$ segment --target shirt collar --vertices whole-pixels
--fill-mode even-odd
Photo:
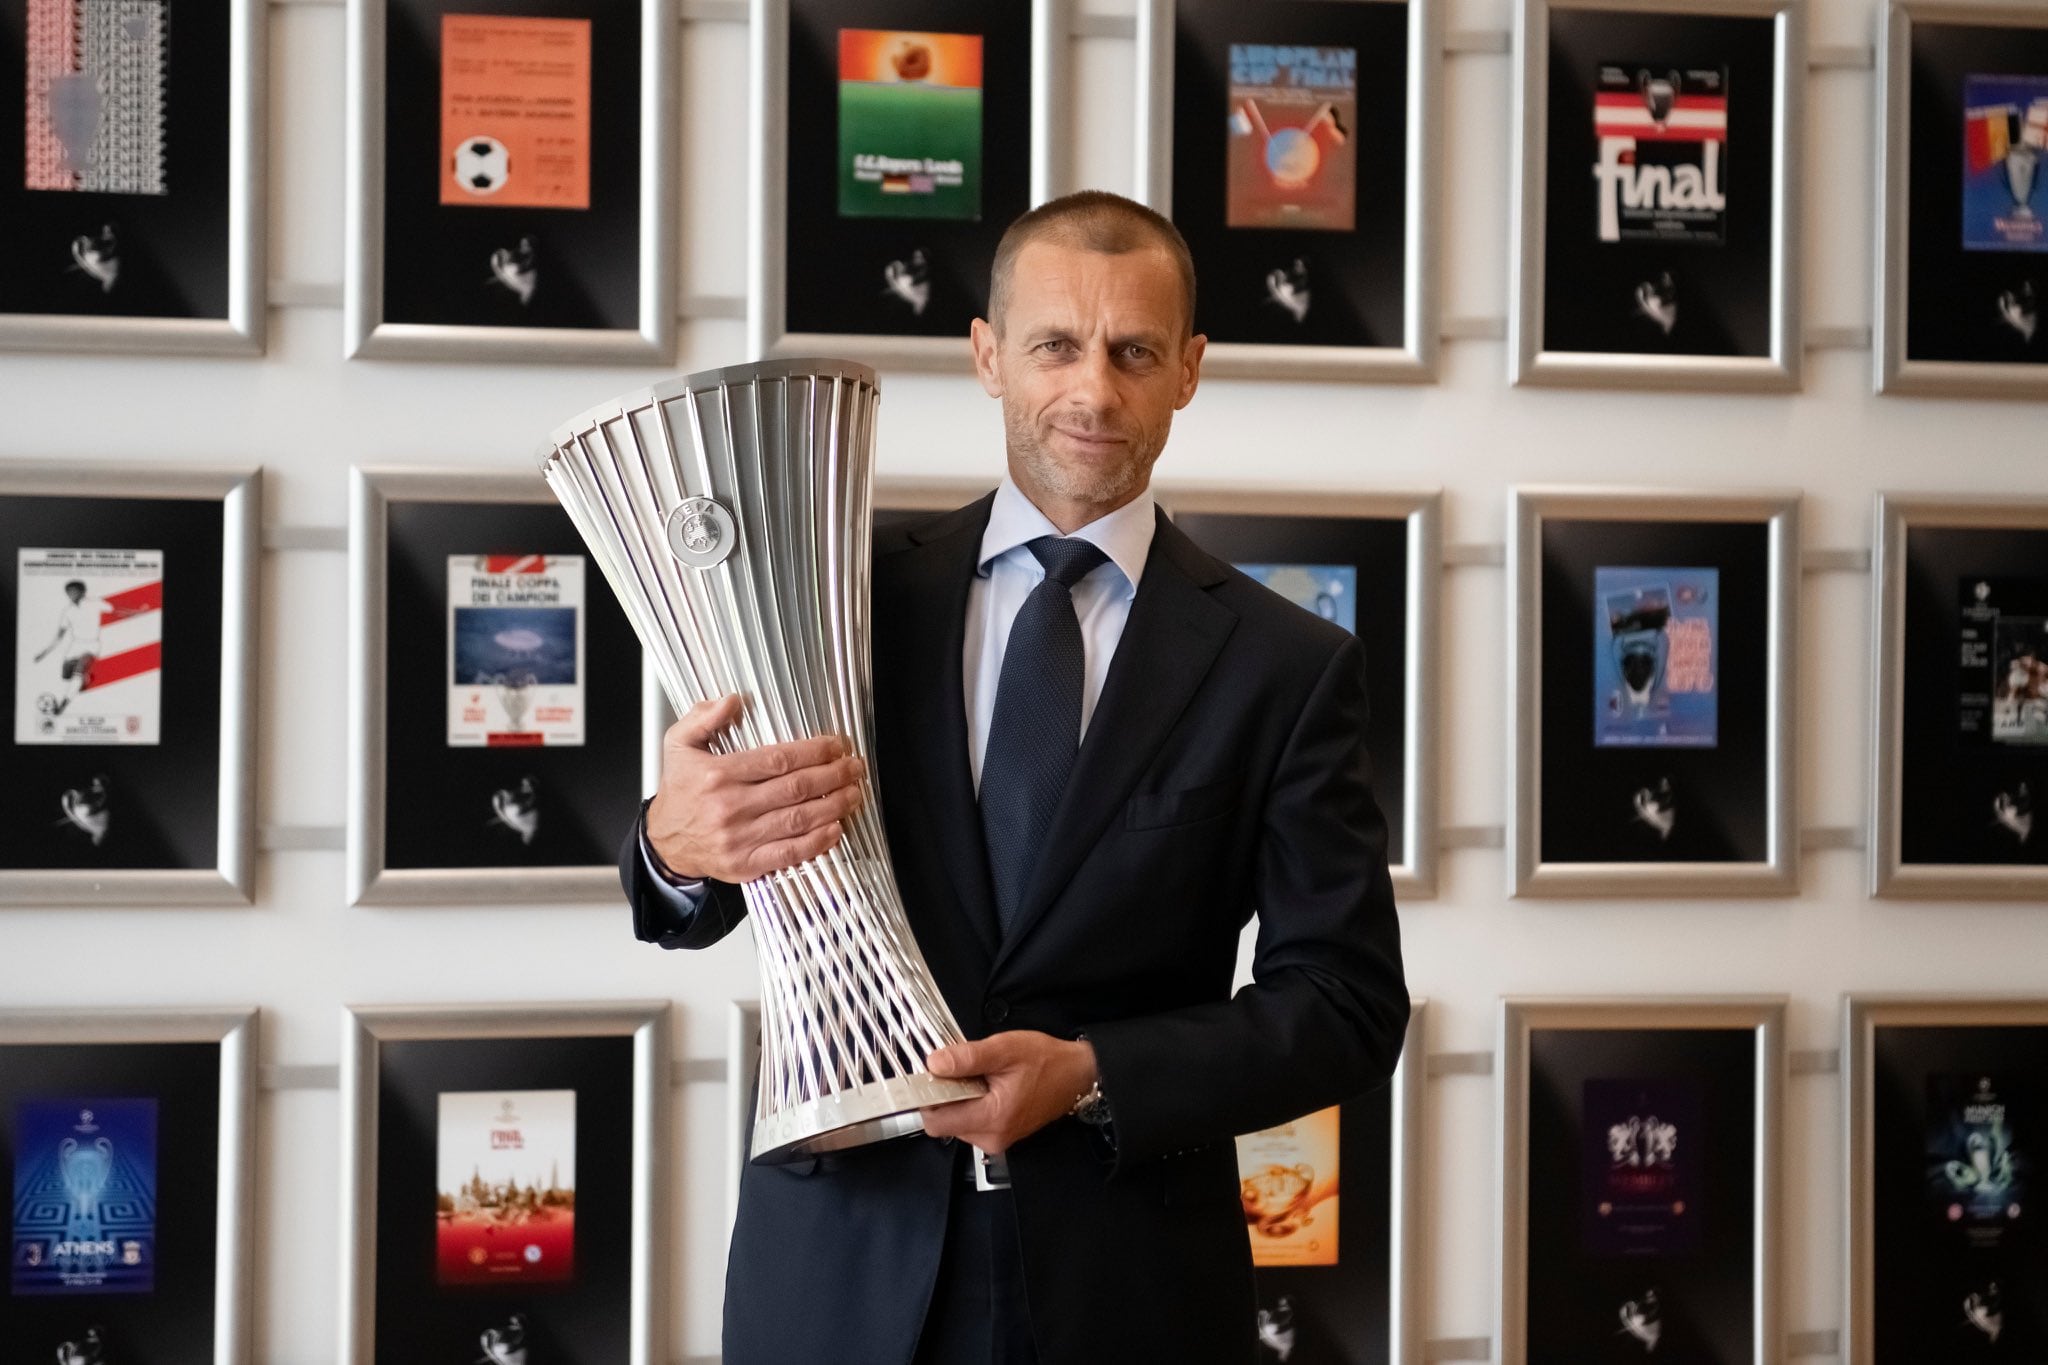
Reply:
[[[1073,538],[1085,540],[1100,548],[1126,579],[1127,594],[1134,594],[1143,572],[1155,532],[1154,500],[1147,491],[1114,511],[1072,532]],[[986,578],[994,561],[1042,536],[1062,534],[1006,474],[996,492],[980,547],[976,572]],[[1033,568],[1038,568],[1035,557],[1024,551]]]

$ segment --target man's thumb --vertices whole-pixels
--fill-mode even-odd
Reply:
[[[708,750],[714,739],[738,720],[742,710],[741,699],[737,693],[698,703],[690,708],[676,723],[669,733],[671,739],[693,749]]]

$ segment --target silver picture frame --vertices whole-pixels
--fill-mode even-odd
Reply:
[[[218,606],[221,632],[216,861],[207,869],[85,869],[0,871],[0,905],[215,905],[252,903],[255,890],[256,816],[255,812],[258,582],[261,503],[261,469],[158,464],[0,461],[0,496],[40,496],[134,500],[219,500],[222,510],[222,586]]]
[[[209,1043],[219,1048],[219,1127],[211,1365],[250,1365],[253,1360],[253,1297],[256,1117],[259,1011],[254,1008],[169,1007],[165,1008],[95,1007],[87,1010],[25,1009],[0,1010],[0,1068],[7,1048],[15,1046]]]
[[[1499,1365],[1528,1365],[1529,1201],[1534,1176],[1529,1169],[1530,1038],[1538,1030],[1592,1031],[1739,1030],[1753,1033],[1756,1065],[1753,1208],[1750,1235],[1755,1252],[1748,1277],[1756,1305],[1750,1365],[1778,1365],[1783,1359],[1781,1214],[1783,1181],[1783,1102],[1787,1073],[1785,996],[1716,995],[1660,998],[1598,997],[1505,997],[1501,1003],[1496,1104],[1499,1117],[1497,1159],[1499,1283],[1497,1300]]]
[[[1979,998],[1905,994],[1854,994],[1844,997],[1842,1008],[1843,1045],[1841,1074],[1843,1162],[1844,1303],[1846,1311],[1839,1356],[1844,1365],[1874,1365],[1876,1354],[1875,1072],[1876,1033],[1883,1028],[2048,1028],[2048,998],[1990,997]]]
[[[229,40],[227,107],[227,308],[225,318],[98,317],[45,314],[0,314],[0,350],[255,356],[265,352],[268,307],[267,98],[269,35],[267,0],[227,0]]]
[[[1800,388],[1804,364],[1802,262],[1804,106],[1806,51],[1804,0],[1519,0],[1515,11],[1511,215],[1507,347],[1511,383],[1589,387],[1786,392]],[[1775,109],[1771,155],[1772,174],[1770,353],[1764,357],[1679,356],[1556,351],[1545,348],[1547,177],[1549,138],[1549,23],[1552,13],[1565,10],[1685,16],[1772,18],[1776,35],[1773,88]]]
[[[2048,897],[2048,866],[2021,864],[1907,863],[1902,850],[1906,649],[1907,534],[1914,529],[2018,530],[2048,532],[2048,498],[1904,494],[1887,492],[1877,496],[1872,573],[1874,629],[1878,632],[1873,687],[1868,872],[1870,895],[1882,898],[2040,901]]]
[[[1778,491],[1734,492],[1524,487],[1513,490],[1508,535],[1510,722],[1506,856],[1511,896],[1781,896],[1797,891],[1799,857],[1797,758],[1797,628],[1801,583],[1798,494]],[[1546,859],[1541,846],[1544,697],[1542,591],[1542,534],[1546,520],[1633,522],[1762,523],[1768,528],[1765,782],[1767,795],[1766,857],[1756,862],[1560,862]]]
[[[1437,377],[1441,346],[1441,271],[1443,6],[1437,0],[1345,0],[1349,3],[1406,3],[1415,17],[1408,30],[1403,239],[1405,263],[1402,341],[1396,346],[1355,347],[1211,342],[1204,352],[1203,372],[1213,376],[1366,382],[1433,382]],[[1174,45],[1176,0],[1137,0],[1136,168],[1141,201],[1169,219],[1173,214],[1173,116],[1175,93]]]
[[[1912,172],[1911,73],[1915,23],[2048,30],[2048,19],[2034,0],[1892,0],[1885,13],[1877,53],[1876,109],[1883,142],[1876,169],[1876,303],[1873,342],[1876,391],[1901,395],[1946,395],[2017,399],[2048,397],[2048,366],[2028,366],[1979,361],[1912,360],[1907,354]]]
[[[632,1082],[631,1347],[627,1365],[666,1365],[667,1353],[672,1152],[672,1005],[664,1000],[623,1001],[343,1007],[340,1078],[342,1114],[341,1246],[342,1282],[339,1360],[345,1365],[373,1365],[377,1358],[376,1290],[379,1098],[381,1048],[386,1042],[626,1036],[633,1044]]]
[[[1402,858],[1388,867],[1395,891],[1403,900],[1434,897],[1439,873],[1439,754],[1441,674],[1442,490],[1347,491],[1343,490],[1255,491],[1168,484],[1153,490],[1170,515],[1205,513],[1404,521],[1407,528],[1403,681],[1404,699],[1402,798]]]
[[[385,122],[386,18],[391,0],[348,0],[343,331],[343,358],[511,361],[558,363],[667,363],[673,354],[677,325],[678,213],[676,174],[679,135],[678,80],[680,33],[672,0],[639,0],[640,63],[637,327],[605,329],[482,326],[390,322],[384,318]]]
[[[393,503],[420,502],[556,505],[554,495],[541,480],[522,472],[358,466],[349,475],[349,696],[348,817],[345,844],[347,904],[418,905],[615,902],[621,895],[617,866],[611,862],[570,867],[392,868],[385,864],[385,757],[389,714],[386,695],[389,510]],[[640,786],[647,793],[659,784],[663,733],[674,718],[643,655],[641,674],[642,744]],[[588,576],[585,602],[600,601],[609,588],[595,572]]]
[[[787,209],[790,0],[750,0],[750,146],[748,191],[752,214],[748,251],[747,353],[758,359],[826,354],[846,357],[878,368],[971,373],[973,362],[967,335],[952,337],[787,331]],[[1030,0],[1032,35],[1030,204],[1034,206],[1066,192],[1071,183],[1069,132],[1072,108],[1072,0]]]

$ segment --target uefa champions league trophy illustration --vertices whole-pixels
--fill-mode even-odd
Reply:
[[[628,613],[676,711],[736,692],[747,700],[742,718],[716,743],[720,753],[825,734],[840,734],[872,762],[869,555],[877,387],[873,370],[846,361],[767,362],[696,374],[602,404],[558,429],[540,455],[541,469]],[[891,866],[879,807],[871,785],[837,846],[820,857],[747,883],[743,890],[761,959],[761,1065],[752,1148],[755,1160],[788,1160],[922,1130],[919,1107],[984,1094],[982,1081],[937,1079],[924,1068],[928,1053],[963,1037],[911,935]]]

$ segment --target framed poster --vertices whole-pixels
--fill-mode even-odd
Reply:
[[[257,1012],[251,1010],[94,1008],[87,1010],[0,1010],[0,1183],[8,1192],[9,1269],[0,1293],[0,1323],[8,1348],[23,1360],[151,1365],[249,1365]]]
[[[1796,626],[1800,572],[1797,495],[1522,489],[1515,492],[1508,550],[1514,709],[1508,860],[1511,895],[1783,895],[1796,888],[1798,845],[1795,768]]]
[[[1893,0],[1880,53],[1880,79],[1885,138],[1879,178],[1880,278],[1875,347],[1879,391],[2019,398],[2048,396],[2048,339],[2040,325],[2048,288],[2048,68],[2048,18],[2037,4]]]
[[[1519,148],[1516,156],[1508,345],[1512,382],[1661,388],[1791,390],[1799,387],[1803,357],[1799,320],[1805,18],[1801,0],[1522,0],[1517,11],[1519,58],[1516,73]]]
[[[501,1361],[544,1360],[563,1365],[650,1365],[665,1358],[670,1165],[670,1005],[663,1000],[597,1003],[345,1009],[342,1066],[344,1134],[341,1360],[346,1365],[405,1365],[428,1359]]]
[[[1879,636],[1875,687],[1870,888],[1875,896],[2039,900],[2048,894],[2048,822],[2036,830],[2036,809],[2048,795],[2048,501],[2010,498],[1944,498],[1886,494],[1878,499],[1874,575]]]
[[[1502,1013],[1499,1358],[1503,1365],[1585,1365],[1677,1359],[1701,1365],[1768,1365],[1781,1359],[1779,1212],[1782,1207],[1782,1100],[1786,1065],[1783,997],[1728,997],[1660,1000],[1505,1000]]]
[[[179,5],[170,0],[10,0],[0,7],[0,260],[0,349],[259,354],[265,338],[265,121],[266,5],[258,0]]]
[[[671,356],[676,313],[676,19],[662,0],[350,0],[344,355],[393,358],[665,363]]]
[[[656,782],[665,712],[629,622],[568,517],[539,478],[494,473],[357,468],[352,473],[349,903],[545,902],[618,898],[617,854],[645,791]]]
[[[1333,492],[1262,493],[1166,488],[1157,492],[1177,524],[1203,548],[1292,600],[1357,634],[1364,643],[1371,711],[1366,734],[1376,778],[1373,792],[1388,820],[1388,859],[1396,890],[1405,897],[1434,895],[1437,868],[1436,715],[1441,559],[1440,492],[1365,494]]]
[[[1252,1253],[1258,1305],[1259,1362],[1311,1361],[1347,1365],[1422,1365],[1422,1095],[1426,1057],[1425,1000],[1416,999],[1399,1065],[1390,1083],[1351,1100],[1265,1131],[1236,1137],[1242,1196]]]
[[[67,462],[0,463],[0,619],[12,663],[4,685],[8,717],[0,772],[0,904],[246,904],[253,896],[256,564],[260,494],[259,471]]]
[[[1434,124],[1443,48],[1436,0],[1274,0],[1254,6],[1223,0],[1146,0],[1138,6],[1139,122],[1136,162],[1146,203],[1173,219],[1190,245],[1200,282],[1195,330],[1207,335],[1206,372],[1300,378],[1423,380],[1433,379],[1440,336],[1437,258],[1441,131]]]
[[[2048,1356],[2048,1246],[2031,1229],[2042,1170],[2038,1153],[2048,1119],[2048,1001],[1868,996],[1848,998],[1845,1008],[1845,1102],[1848,1316],[1842,1359],[1849,1365],[2028,1360]]]
[[[751,34],[753,117],[749,348],[757,357],[839,354],[873,365],[968,370],[970,323],[986,313],[991,269],[999,239],[1016,216],[1061,191],[1067,134],[1068,0],[753,0]]]

